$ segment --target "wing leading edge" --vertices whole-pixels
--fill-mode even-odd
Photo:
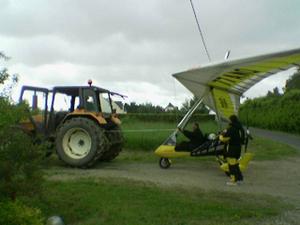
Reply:
[[[173,76],[196,96],[200,98],[204,96],[204,103],[217,113],[221,118],[226,119],[233,114],[237,114],[240,103],[240,96],[251,87],[263,79],[279,72],[287,70],[293,67],[300,67],[300,48],[287,51],[285,51],[247,58],[234,60],[230,60],[220,63],[213,64],[198,68],[174,74]]]

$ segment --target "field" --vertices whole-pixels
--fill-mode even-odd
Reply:
[[[175,122],[150,121],[145,120],[141,121],[136,119],[130,119],[124,118],[122,126],[125,136],[125,148],[132,150],[141,150],[152,151],[160,145],[176,128],[177,123]],[[205,133],[209,133],[217,131],[217,124],[213,121],[206,121],[200,124],[201,130]],[[190,128],[188,125],[188,129]]]
[[[46,172],[47,181],[44,186],[44,191],[41,197],[21,199],[28,204],[40,208],[46,217],[53,215],[60,215],[65,219],[66,224],[83,225],[118,224],[247,224],[297,224],[298,218],[297,204],[300,203],[300,198],[294,197],[297,192],[297,188],[299,177],[296,173],[299,168],[300,158],[296,150],[288,146],[268,140],[257,138],[250,144],[249,149],[257,155],[245,174],[246,180],[243,186],[231,188],[225,185],[227,178],[219,169],[213,157],[177,159],[169,170],[161,170],[158,166],[157,159],[152,152],[172,131],[176,127],[176,123],[150,122],[143,122],[136,120],[124,121],[123,126],[126,142],[126,148],[117,159],[110,163],[99,163],[94,169],[84,170],[65,167],[54,155],[50,160]],[[202,129],[206,133],[216,131],[217,125],[211,121],[200,124]],[[283,174],[292,174],[287,177]]]
[[[123,128],[125,139],[125,145],[126,153],[124,157],[129,156],[131,152],[137,157],[145,155],[143,152],[150,152],[152,153],[176,128],[176,123],[156,121],[158,122],[151,122],[135,120],[127,120],[125,119],[122,126]],[[266,160],[279,159],[286,156],[292,156],[298,153],[296,150],[284,144],[279,143],[269,140],[257,137],[253,133],[254,137],[254,141],[249,141],[249,149],[256,154],[255,159],[258,160]],[[215,133],[219,130],[218,126],[216,122],[211,120],[200,123],[200,127],[204,134]],[[184,139],[183,135],[179,135],[178,142]],[[191,125],[187,126],[187,129],[191,129]]]

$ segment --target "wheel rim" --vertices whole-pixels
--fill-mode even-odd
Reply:
[[[168,159],[164,158],[162,158],[161,161],[161,165],[164,169],[165,168],[170,166],[170,163]]]
[[[81,159],[88,155],[91,149],[92,145],[92,139],[89,133],[85,130],[81,128],[73,128],[69,130],[68,130],[64,136],[63,139],[63,148],[66,155],[74,159]]]

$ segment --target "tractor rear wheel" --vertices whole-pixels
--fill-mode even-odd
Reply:
[[[78,117],[68,120],[59,127],[56,134],[56,147],[59,158],[67,164],[71,166],[86,168],[86,167],[90,167],[109,149],[109,145],[105,132],[98,124],[91,120],[87,118]]]
[[[103,154],[100,158],[101,161],[111,161],[117,157],[122,150],[124,141],[124,138],[121,130],[119,127],[115,127],[115,128],[108,131],[106,131],[106,135],[109,141],[110,145],[110,147],[108,151]]]

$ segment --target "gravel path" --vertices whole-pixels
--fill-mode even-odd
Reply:
[[[175,186],[189,188],[200,188],[206,190],[230,191],[257,194],[266,194],[286,198],[292,201],[296,201],[300,203],[300,157],[277,161],[251,162],[250,167],[245,173],[245,181],[243,185],[235,187],[226,186],[225,184],[228,179],[222,171],[218,167],[217,162],[198,162],[194,159],[176,163],[174,159],[172,167],[166,170],[160,169],[157,162],[149,163],[141,163],[137,162],[133,163],[120,162],[116,162],[101,164],[93,169],[86,170],[58,167],[51,169],[50,174],[51,179],[58,180],[85,178],[102,178],[106,177],[131,179],[133,180],[154,183],[163,186]]]
[[[283,132],[275,131],[270,131],[262,129],[256,128],[250,128],[251,133],[255,135],[270,139],[287,144],[295,148],[296,149],[300,150],[300,136],[298,135],[294,135]]]

